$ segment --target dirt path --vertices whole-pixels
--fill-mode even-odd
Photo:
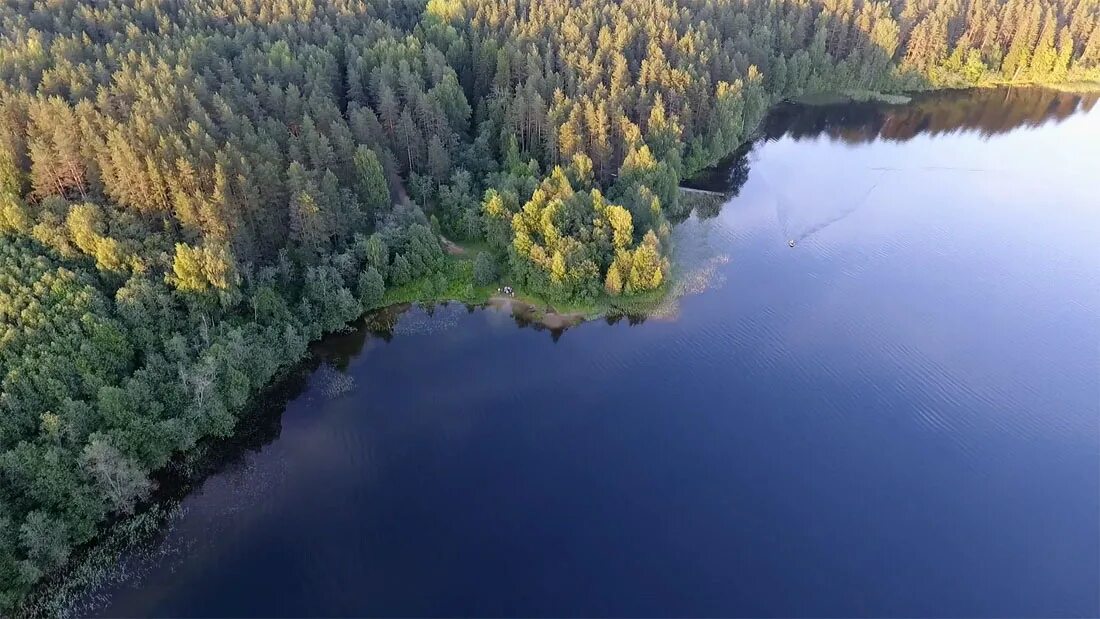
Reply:
[[[453,256],[464,255],[466,250],[452,241],[440,234],[439,238],[441,245],[446,253]]]

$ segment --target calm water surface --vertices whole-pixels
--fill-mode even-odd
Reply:
[[[589,323],[558,334],[518,326],[507,313],[454,306],[403,313],[388,340],[362,331],[331,338],[316,350],[323,364],[268,419],[264,438],[200,484],[150,551],[126,559],[127,580],[107,591],[103,616],[497,615],[794,616],[1096,616],[1100,611],[1100,112],[1093,97],[1000,90],[931,96],[896,109],[866,105],[778,110],[751,151],[705,184],[733,184],[737,194],[720,209],[695,214],[675,229],[680,297],[661,319]]]

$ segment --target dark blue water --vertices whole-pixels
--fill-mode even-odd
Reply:
[[[564,616],[1095,616],[1100,613],[1100,113],[1078,97],[1030,91],[988,91],[927,97],[901,109],[864,106],[780,110],[733,175],[748,179],[720,210],[694,215],[677,228],[678,299],[657,318],[587,323],[558,335],[517,325],[507,313],[452,306],[401,314],[390,340],[362,333],[333,337],[317,349],[324,364],[277,416],[269,443],[242,453],[193,492],[153,552],[129,558],[127,582],[106,591],[105,616],[503,615]]]

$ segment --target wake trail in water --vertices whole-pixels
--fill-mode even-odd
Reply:
[[[890,169],[879,169],[879,175],[872,184],[860,198],[841,210],[836,215],[809,227],[797,233],[792,233],[790,229],[790,206],[794,201],[787,198],[783,192],[762,171],[759,176],[764,183],[770,187],[776,206],[776,218],[786,238],[797,244],[851,215],[866,204],[871,194],[878,186],[882,177]]]

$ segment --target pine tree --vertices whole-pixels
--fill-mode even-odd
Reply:
[[[306,190],[295,193],[290,202],[290,224],[291,240],[300,248],[311,255],[319,253],[327,243],[327,236],[323,214],[313,192]]]
[[[1058,59],[1058,55],[1055,46],[1055,40],[1057,27],[1056,18],[1049,8],[1044,14],[1043,24],[1039,32],[1038,40],[1030,60],[1029,72],[1033,79],[1046,80],[1052,77]]]
[[[423,136],[406,107],[401,113],[397,123],[397,137],[400,145],[399,150],[403,159],[404,169],[409,172],[417,170],[422,157],[423,145]]]
[[[579,108],[574,107],[570,113],[568,119],[560,128],[558,132],[558,151],[560,159],[567,161],[577,154],[583,151],[584,137],[582,133]]]
[[[355,181],[355,188],[358,200],[363,207],[369,219],[373,221],[377,217],[389,210],[390,196],[383,167],[374,151],[364,145],[360,145],[356,150],[353,162],[356,174]]]
[[[451,166],[450,157],[440,137],[436,135],[431,138],[428,148],[428,168],[432,176],[437,183],[445,182],[449,174]]]
[[[204,291],[210,286],[204,274],[204,262],[201,250],[181,243],[176,245],[174,258],[172,267],[174,276],[173,281],[177,289],[182,291],[199,292]]]
[[[1100,23],[1096,23],[1088,37],[1078,58],[1073,64],[1073,68],[1082,71],[1094,70],[1100,67]]]
[[[1034,49],[1041,18],[1041,7],[1037,4],[1032,6],[1032,10],[1023,12],[1021,21],[1015,29],[1010,46],[1002,64],[1002,72],[1005,78],[1011,81],[1017,80],[1029,65],[1031,60],[1031,55]]]
[[[1071,32],[1068,26],[1064,26],[1059,32],[1057,53],[1051,71],[1051,79],[1055,81],[1061,81],[1066,79],[1069,71],[1069,66],[1073,55],[1074,45]]]

